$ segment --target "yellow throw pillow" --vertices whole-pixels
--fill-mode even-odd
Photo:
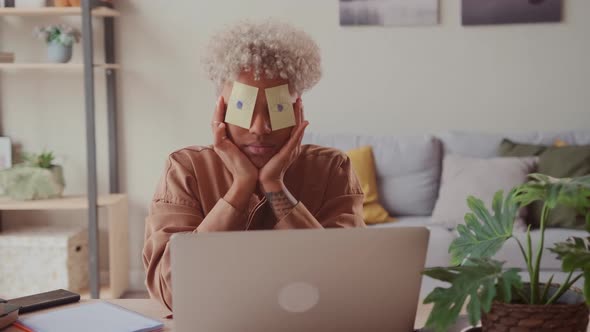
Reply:
[[[367,224],[374,224],[393,221],[396,220],[389,216],[388,212],[383,208],[379,202],[378,196],[378,192],[372,148],[369,145],[352,150],[346,152],[350,159],[354,170],[358,178],[364,193],[363,209],[364,219]]]

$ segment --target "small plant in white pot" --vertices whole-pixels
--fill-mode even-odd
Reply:
[[[80,32],[72,27],[60,24],[61,25],[52,25],[41,27],[36,27],[34,33],[38,38],[46,41],[48,46],[47,51],[48,61],[55,63],[65,63],[71,60],[73,44],[79,42],[80,38]]]
[[[0,171],[0,185],[4,190],[5,194],[16,200],[29,200],[57,198],[62,195],[65,185],[62,167],[53,163],[55,158],[52,152],[45,152],[40,154],[27,154],[23,156],[24,162],[20,163],[9,169]]]

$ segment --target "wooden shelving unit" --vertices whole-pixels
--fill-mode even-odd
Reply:
[[[79,210],[88,208],[87,196],[65,196],[61,198],[41,200],[21,201],[13,200],[6,197],[0,197],[0,211],[5,210]],[[100,195],[98,198],[97,203],[99,207],[103,207],[117,204],[126,199],[126,194],[108,194],[106,195]]]
[[[101,298],[108,299],[113,299],[120,298],[120,294],[119,296],[114,296],[114,294],[112,291],[111,287],[107,285],[101,285],[100,290]],[[91,293],[89,289],[86,289],[78,292],[83,300],[91,299]]]
[[[128,248],[128,223],[127,196],[124,194],[108,194],[98,196],[97,205],[101,211],[105,213],[108,224],[109,240],[109,281],[108,285],[103,285],[101,288],[101,298],[118,298],[124,293],[128,286],[128,274],[129,266],[128,259],[129,255]],[[88,199],[84,196],[66,196],[56,199],[21,201],[14,200],[4,197],[0,198],[0,211],[34,211],[45,210],[49,211],[62,210],[84,210],[88,209]],[[86,293],[87,298],[91,297],[89,289]]]
[[[82,9],[79,7],[45,7],[43,8],[0,8],[0,16],[82,16]],[[104,7],[100,7],[92,10],[91,12],[93,17],[119,17],[120,13],[115,9]]]
[[[45,17],[76,16],[82,18],[83,63],[67,63],[63,64],[45,63],[0,63],[0,71],[46,70],[55,71],[79,71],[83,72],[85,98],[87,169],[87,194],[83,196],[71,196],[58,199],[20,202],[0,197],[0,210],[88,210],[89,272],[90,283],[86,297],[99,298],[101,289],[105,291],[102,297],[116,298],[121,296],[128,286],[128,204],[126,194],[119,194],[117,119],[116,71],[121,67],[115,60],[114,19],[121,14],[113,8],[101,6],[96,7],[96,0],[82,0],[82,7],[5,8],[0,8],[0,17]],[[109,195],[98,195],[97,189],[95,111],[94,69],[103,69],[106,76],[106,95],[109,161]],[[99,209],[105,213],[108,221],[109,235],[109,285],[100,285],[98,234],[98,217]],[[105,59],[99,63],[94,62],[93,18],[103,20]]]
[[[84,70],[84,64],[80,63],[65,63],[61,64],[55,63],[0,63],[0,69],[5,70]],[[94,69],[105,69],[116,70],[122,67],[118,64],[94,64]]]

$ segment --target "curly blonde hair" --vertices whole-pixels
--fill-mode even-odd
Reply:
[[[268,20],[260,22],[243,21],[220,32],[212,37],[206,55],[203,60],[210,79],[215,83],[219,92],[225,82],[235,80],[241,71],[253,71],[255,80],[259,80],[262,75],[271,80],[278,77],[288,80],[292,89],[299,94],[313,87],[321,77],[321,58],[318,46],[307,33],[288,24],[273,20]]]

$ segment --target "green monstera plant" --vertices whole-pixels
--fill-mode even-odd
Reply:
[[[531,174],[529,182],[515,188],[504,197],[503,191],[497,192],[492,201],[492,213],[487,209],[482,201],[471,196],[467,200],[470,212],[465,215],[465,224],[457,226],[458,238],[453,241],[449,248],[452,259],[450,267],[438,267],[426,269],[422,274],[452,284],[449,288],[436,288],[425,298],[424,303],[433,303],[433,308],[425,326],[440,331],[446,331],[457,319],[466,302],[466,307],[470,322],[474,326],[481,318],[482,312],[489,312],[494,301],[505,303],[520,303],[534,305],[548,305],[556,303],[580,278],[584,277],[584,296],[587,304],[590,304],[590,237],[582,238],[573,237],[548,249],[562,259],[562,270],[569,275],[556,291],[549,291],[553,276],[545,282],[540,282],[540,266],[545,247],[545,233],[548,216],[551,210],[560,205],[573,207],[586,218],[586,229],[590,233],[590,176],[557,179],[541,174]],[[526,234],[526,243],[522,243],[513,233],[513,226],[519,209],[537,201],[544,202],[540,223],[540,242],[535,253],[533,249],[529,227]],[[526,264],[531,283],[523,283],[519,274],[520,268],[503,269],[503,263],[492,258],[508,239],[516,240]]]

